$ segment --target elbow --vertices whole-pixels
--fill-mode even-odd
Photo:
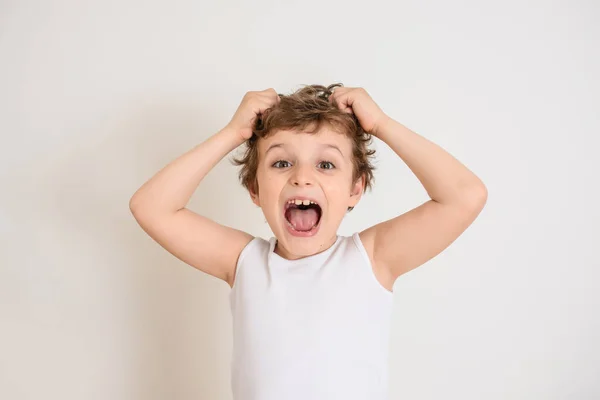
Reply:
[[[134,214],[140,209],[141,205],[141,197],[136,194],[134,194],[129,201],[129,207],[130,211]]]
[[[487,201],[488,193],[487,189],[485,185],[481,184],[470,190],[466,197],[467,203],[473,207],[480,209],[484,207]]]

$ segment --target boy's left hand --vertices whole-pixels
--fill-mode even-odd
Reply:
[[[385,114],[370,96],[364,88],[360,87],[356,88],[348,87],[335,87],[332,94],[329,98],[329,101],[334,104],[343,111],[349,113],[353,113],[358,119],[360,124],[365,131],[377,137],[378,132],[381,127],[389,117]]]

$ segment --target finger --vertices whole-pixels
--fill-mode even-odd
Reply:
[[[344,93],[340,91],[335,93],[330,96],[331,103],[335,105],[342,110],[345,108],[345,98]]]
[[[273,99],[278,96],[277,92],[272,88],[271,88],[256,92],[257,95],[263,98],[268,98]]]
[[[270,92],[268,93],[259,93],[258,95],[261,100],[271,105],[279,103],[280,99],[279,95],[276,93],[274,94]]]
[[[349,88],[343,87],[335,87],[334,89],[333,87],[332,93],[329,98],[329,99],[332,103],[335,100],[338,104],[340,101],[340,96],[344,94],[347,90]]]
[[[344,112],[349,114],[353,114],[352,101],[352,99],[346,94],[341,94],[336,97],[335,102],[335,103],[340,110]]]
[[[275,89],[271,88],[270,89],[269,93],[272,98],[273,98],[276,103],[278,103],[280,99],[280,96]]]
[[[333,104],[335,102],[337,102],[337,98],[339,95],[339,93],[334,93],[336,92],[332,93],[329,97],[329,102]]]

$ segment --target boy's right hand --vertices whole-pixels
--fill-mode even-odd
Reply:
[[[250,139],[253,133],[253,129],[256,122],[256,118],[260,115],[267,109],[279,104],[280,98],[276,91],[272,88],[261,91],[250,91],[245,94],[239,106],[231,120],[226,127],[238,133],[244,141]]]

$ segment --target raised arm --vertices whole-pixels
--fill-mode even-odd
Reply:
[[[252,125],[257,114],[279,101],[277,94],[272,88],[259,92],[247,92],[231,122],[224,128],[167,165],[141,186],[130,199],[129,206],[134,217],[143,230],[165,249],[182,261],[206,273],[221,279],[233,286],[234,269],[241,251],[254,238],[250,234],[217,223],[186,208],[188,202],[201,181],[218,162],[252,135]]]
[[[482,210],[487,200],[487,189],[481,180],[464,165],[438,145],[428,140],[386,115],[363,88],[337,88],[329,100],[343,110],[355,114],[364,129],[386,143],[406,164],[420,181],[431,199],[407,212],[372,226],[359,233],[361,239],[375,269],[379,270],[386,279],[388,285],[392,286],[397,277],[420,266],[440,253],[459,237],[473,222]]]

